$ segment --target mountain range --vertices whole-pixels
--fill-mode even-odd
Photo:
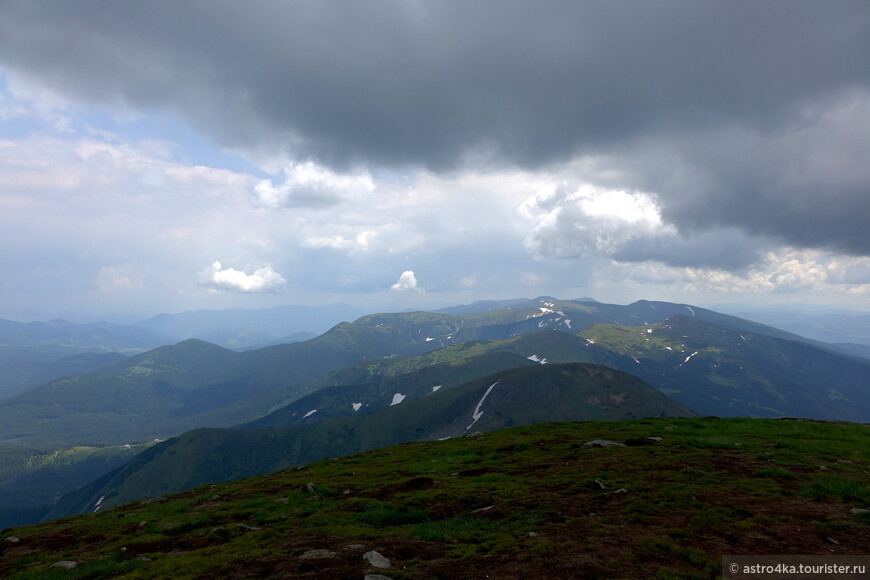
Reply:
[[[0,401],[0,439],[5,449],[29,450],[0,457],[29,478],[37,472],[22,466],[31,455],[83,445],[96,449],[145,449],[132,462],[109,476],[112,486],[83,490],[59,503],[54,514],[84,511],[105,494],[121,499],[161,492],[161,484],[176,492],[193,483],[238,476],[241,471],[213,471],[212,464],[244,462],[229,455],[259,457],[247,475],[315,458],[413,439],[459,435],[444,427],[445,416],[473,415],[486,390],[498,381],[489,379],[503,372],[529,382],[553,383],[562,365],[601,365],[617,371],[619,389],[627,389],[629,372],[667,401],[670,415],[793,417],[870,422],[870,362],[829,345],[762,324],[689,305],[641,301],[625,306],[542,297],[531,300],[480,302],[439,311],[372,314],[338,324],[314,339],[237,352],[195,338],[107,362],[92,372],[76,373]],[[538,421],[659,416],[662,406],[622,408],[621,415],[597,415],[587,406],[600,395],[586,395],[586,407],[575,405],[564,387],[537,407],[521,390],[494,387],[486,400],[517,425]],[[158,480],[154,473],[176,473],[167,466],[174,455],[186,458],[188,476]],[[493,429],[512,423],[489,423],[496,414],[484,414],[474,428]],[[0,479],[0,493],[22,479]],[[203,453],[192,441],[218,442]],[[379,438],[367,435],[378,425],[389,426]],[[52,498],[75,489],[56,485]],[[193,440],[182,432],[207,427]],[[283,449],[274,456],[252,449]],[[512,408],[505,398],[506,392],[519,403]],[[211,457],[211,463],[190,460],[196,457]],[[76,464],[62,466],[72,474]]]

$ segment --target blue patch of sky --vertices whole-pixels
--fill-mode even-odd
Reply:
[[[254,175],[262,178],[269,177],[264,171],[243,156],[218,147],[193,130],[186,122],[170,114],[152,111],[131,113],[117,107],[104,108],[83,104],[69,104],[61,110],[53,111],[49,118],[40,117],[28,104],[9,92],[6,78],[0,71],[0,138],[14,140],[22,139],[35,134],[41,134],[64,140],[73,140],[88,136],[98,136],[102,132],[110,134],[122,141],[156,140],[174,143],[173,153],[176,161],[191,165],[200,165]],[[5,103],[8,108],[5,115],[3,109]]]

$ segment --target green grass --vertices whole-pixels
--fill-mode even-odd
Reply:
[[[793,543],[804,554],[861,554],[870,540],[870,519],[849,512],[850,506],[870,506],[869,426],[785,420],[646,419],[611,423],[553,423],[489,433],[480,438],[409,444],[325,461],[254,478],[205,486],[152,504],[137,503],[102,512],[5,532],[22,540],[0,550],[0,577],[16,579],[59,578],[272,578],[302,576],[361,577],[370,572],[361,557],[364,550],[377,550],[394,561],[394,568],[383,572],[394,579],[521,576],[533,569],[550,578],[716,578],[723,553],[782,553]],[[652,446],[597,448],[582,445],[590,439],[624,440],[658,434],[665,439]],[[335,555],[325,560],[301,558],[312,550],[326,550]],[[68,571],[49,567],[58,560],[75,560],[79,567]],[[724,447],[697,444],[710,439],[732,443]],[[798,528],[812,532],[788,535]]]

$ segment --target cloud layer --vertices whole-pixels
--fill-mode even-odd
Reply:
[[[74,262],[66,285],[119,297],[139,288],[196,303],[205,287],[264,301],[280,289],[316,297],[419,288],[408,265],[426,273],[426,292],[386,293],[406,299],[467,293],[635,293],[630,298],[691,287],[699,294],[736,292],[859,295],[868,281],[870,190],[870,14],[864,0],[736,2],[565,2],[381,0],[335,4],[265,0],[252,4],[218,0],[210,2],[105,3],[94,0],[58,4],[0,0],[0,205],[0,242],[27,242],[27,251],[3,259],[0,268],[20,273],[18,282],[0,281],[7,302],[57,285],[51,274]],[[244,270],[213,266],[199,276],[215,256]]]

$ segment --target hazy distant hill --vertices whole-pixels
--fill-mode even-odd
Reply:
[[[352,321],[365,313],[363,309],[345,304],[333,304],[320,306],[288,305],[265,309],[199,310],[173,314],[161,314],[138,323],[138,327],[154,330],[172,337],[172,343],[191,338],[202,339],[228,348],[239,349],[279,342],[284,338],[299,333],[306,333],[313,336],[324,332],[342,321]],[[286,342],[295,342],[292,338]]]
[[[104,322],[80,324],[60,320],[24,323],[0,319],[0,399],[11,396],[60,378],[86,373],[119,361],[126,355],[142,352],[170,342],[168,337],[154,331]]]
[[[185,490],[202,484],[250,476],[327,457],[332,457],[407,441],[440,439],[506,427],[548,421],[630,419],[644,417],[668,417],[693,416],[693,412],[631,375],[596,365],[566,364],[526,366],[508,370],[453,388],[446,388],[409,402],[403,402],[375,412],[309,424],[250,431],[207,429],[191,431],[145,451],[125,466],[108,474],[92,484],[61,499],[48,517],[55,517],[92,511],[97,504],[108,507],[147,497]]]
[[[82,324],[73,323],[62,320],[55,320],[48,322],[32,322],[24,323],[0,319],[0,347],[33,347],[56,353],[61,356],[81,352],[109,352],[130,353],[139,352],[165,344],[169,341],[169,337],[158,331],[148,329],[102,322]]]
[[[88,352],[60,357],[55,353],[46,352],[38,348],[25,348],[5,347],[0,349],[0,399],[14,395],[61,378],[90,373],[101,368],[115,364],[125,359],[125,356],[118,353],[94,353]]]
[[[787,331],[816,340],[832,343],[854,343],[870,346],[870,314],[863,312],[819,312],[795,310],[759,309],[738,315],[756,320]]]

